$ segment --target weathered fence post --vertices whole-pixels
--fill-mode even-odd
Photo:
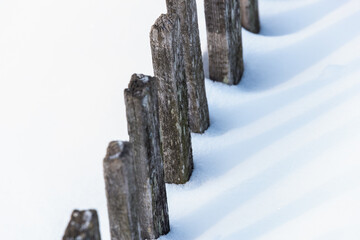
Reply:
[[[134,74],[131,79],[128,88],[124,91],[129,138],[133,148],[133,153],[135,168],[136,183],[138,195],[137,200],[140,207],[138,214],[140,220],[142,239],[154,239],[170,231],[167,200],[164,178],[164,171],[160,145],[158,109],[158,103],[156,85],[155,79],[148,76]]]
[[[241,24],[239,0],[204,0],[205,8],[205,12],[209,58],[209,71],[210,79],[217,81],[223,82],[230,85],[239,83],[240,82],[243,71],[242,41],[241,36]]]
[[[157,81],[159,105],[160,133],[165,173],[165,182],[170,183],[183,184],[189,180],[193,169],[193,162],[191,141],[191,137],[188,122],[188,98],[183,57],[180,21],[176,14],[162,14],[156,21],[151,30],[150,35],[153,65],[155,76]]]
[[[189,125],[192,132],[199,133],[203,133],[208,128],[210,124],[208,107],[205,89],[205,81],[202,58],[199,34],[196,1],[194,0],[166,0],[168,12],[173,14],[177,14],[180,18],[183,41],[183,47],[185,67],[186,79],[188,91]]]
[[[240,0],[241,14],[241,18],[242,26],[249,31],[255,33],[259,33],[260,29],[259,13],[258,6],[258,0]]]
[[[103,162],[105,184],[106,188],[107,203],[111,237],[112,240],[137,240],[141,239],[141,228],[140,223],[141,219],[138,218],[138,208],[142,207],[138,202],[136,194],[137,194],[137,186],[135,176],[135,167],[131,144],[128,142],[120,142],[114,141],[109,144],[106,156]]]
[[[88,210],[84,211],[74,210],[71,215],[71,218],[69,223],[65,231],[63,238],[63,240],[73,240],[82,239],[101,240],[99,228],[99,223],[98,216],[96,210]]]

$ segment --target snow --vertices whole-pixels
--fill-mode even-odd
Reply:
[[[203,135],[193,134],[194,172],[190,182],[182,186],[167,185],[171,228],[171,232],[160,240],[207,239],[264,239],[268,240],[295,239],[359,239],[360,193],[360,149],[358,145],[360,138],[360,30],[360,1],[354,0],[259,0],[262,29],[258,35],[243,30],[245,73],[239,86],[229,86],[205,80],[211,118],[211,128]],[[90,1],[19,0],[15,1],[0,1],[0,160],[0,234],[3,239],[61,239],[73,209],[98,209],[103,239],[110,239],[105,196],[102,163],[109,141],[128,140],[123,93],[133,73],[152,75],[151,54],[149,43],[149,29],[160,14],[165,12],[165,0],[147,1]],[[202,47],[206,57],[206,36],[202,1],[197,1]]]
[[[124,142],[122,141],[117,141],[117,143],[119,147],[119,152],[110,156],[109,157],[110,160],[115,160],[115,159],[119,158],[119,157],[121,154],[123,150],[124,146]]]
[[[145,76],[141,74],[137,74],[137,76],[139,79],[140,80],[145,83],[147,83],[149,81],[149,77],[147,76]]]
[[[84,212],[83,219],[84,223],[82,225],[80,229],[81,230],[83,230],[88,229],[88,228],[90,224],[92,219],[92,215],[91,211],[87,210]]]

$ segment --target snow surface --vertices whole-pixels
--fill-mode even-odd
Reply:
[[[360,27],[360,2],[356,0],[259,0],[262,31],[257,35],[243,31],[245,70],[244,76],[239,86],[228,86],[207,80],[206,84],[212,127],[203,135],[193,135],[195,169],[190,182],[182,186],[167,185],[170,216],[171,232],[161,240],[207,239],[257,239],[276,240],[313,239],[320,240],[343,239],[360,239],[360,147]],[[0,2],[0,160],[0,235],[2,239],[60,239],[74,209],[96,208],[99,214],[103,239],[110,239],[102,170],[102,163],[109,140],[128,140],[123,97],[123,91],[133,73],[152,74],[149,34],[151,25],[160,14],[165,12],[165,0],[146,1],[84,0],[13,0]],[[199,18],[202,47],[206,51],[206,34],[204,24],[203,1],[198,1]]]

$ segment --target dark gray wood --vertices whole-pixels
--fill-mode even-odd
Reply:
[[[158,102],[157,96],[156,81],[154,78],[139,74],[134,74],[131,79],[128,88],[124,91],[129,137],[133,147],[133,153],[138,197],[137,197],[139,208],[138,216],[140,220],[142,239],[154,239],[170,231],[167,200],[164,178],[164,168],[161,153],[159,129]]]
[[[70,221],[65,231],[64,235],[62,239],[65,240],[101,240],[99,228],[99,223],[98,216],[96,210],[86,210],[84,211],[74,210],[71,215]]]
[[[260,29],[259,13],[258,6],[258,0],[238,0],[240,1],[241,13],[241,18],[242,26],[249,31],[255,33],[259,33]]]
[[[240,82],[243,72],[243,59],[242,50],[241,27],[240,7],[239,0],[204,0],[205,8],[205,16],[206,20],[207,36],[209,59],[209,74],[211,80],[222,82],[230,85],[237,84]]]
[[[160,133],[165,174],[165,181],[168,183],[182,184],[187,182],[190,178],[193,168],[193,162],[191,140],[188,118],[188,98],[182,47],[182,41],[180,25],[180,20],[176,14],[166,15],[164,14],[160,16],[152,27],[150,35],[153,65],[154,71],[157,81],[159,104]]]
[[[104,158],[103,165],[106,190],[108,213],[110,226],[111,240],[141,240],[141,231],[140,220],[138,217],[139,206],[138,201],[136,198],[137,190],[137,186],[135,176],[135,166],[133,156],[133,150],[129,142],[112,141],[108,147],[106,157]]]
[[[183,39],[183,47],[185,67],[186,79],[188,91],[189,121],[189,125],[192,132],[199,133],[203,133],[210,125],[209,113],[205,89],[205,81],[201,49],[200,43],[198,22],[196,2],[195,0],[166,0],[168,12],[179,15],[181,23],[181,31]]]

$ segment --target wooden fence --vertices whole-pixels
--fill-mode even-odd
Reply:
[[[205,89],[205,83],[201,53],[196,5],[195,0],[166,0],[168,13],[160,16],[152,27],[150,33],[150,39],[154,73],[154,77],[137,74],[132,75],[128,88],[124,90],[124,94],[128,127],[129,142],[117,141],[110,142],[103,164],[111,236],[111,240],[131,240],[154,239],[169,232],[170,227],[165,183],[183,184],[190,180],[193,169],[193,159],[190,132],[203,133],[210,125],[209,113]],[[260,29],[257,0],[204,0],[208,48],[210,79],[232,85],[240,83],[244,69],[242,49],[241,26],[256,34]],[[98,217],[95,210],[80,211],[74,210],[62,240],[88,239],[100,240]]]

